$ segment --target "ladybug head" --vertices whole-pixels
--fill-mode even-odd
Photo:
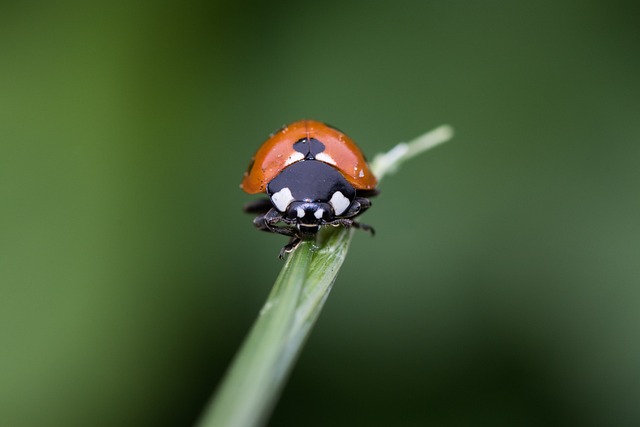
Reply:
[[[295,222],[299,231],[304,234],[313,234],[317,233],[319,226],[325,222],[332,221],[335,217],[333,208],[329,203],[317,202],[292,202],[286,210],[286,217],[290,220]]]

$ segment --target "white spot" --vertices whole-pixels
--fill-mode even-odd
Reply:
[[[305,212],[301,207],[297,207],[296,209],[297,215],[299,218],[303,218],[305,216]]]
[[[323,162],[334,165],[336,165],[336,163],[334,159],[329,155],[326,153],[322,152],[315,155],[315,157],[316,159]]]
[[[304,155],[303,154],[299,152],[295,152],[294,154],[290,155],[287,159],[285,163],[285,166],[287,166],[291,164],[304,159]]]
[[[278,210],[282,212],[285,212],[290,203],[294,200],[291,192],[289,188],[285,187],[271,196],[271,200]]]
[[[314,215],[317,219],[321,219],[323,215],[324,211],[324,210],[320,208],[315,211]]]
[[[365,170],[361,169],[358,176],[361,178],[364,177],[364,171]]]
[[[330,203],[333,207],[336,215],[340,215],[345,212],[351,203],[348,198],[345,197],[340,191],[336,191],[331,198]]]

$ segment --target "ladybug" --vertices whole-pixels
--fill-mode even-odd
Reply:
[[[294,250],[302,240],[314,238],[323,225],[353,227],[374,233],[373,227],[358,222],[353,219],[372,206],[368,198],[378,194],[377,181],[368,166],[364,156],[352,140],[339,130],[319,121],[301,120],[285,126],[271,135],[256,152],[242,180],[241,189],[250,194],[266,193],[268,197],[248,204],[244,209],[247,213],[259,214],[253,221],[257,229],[289,236],[291,241],[280,251],[280,258]]]

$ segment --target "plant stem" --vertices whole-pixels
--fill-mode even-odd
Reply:
[[[324,227],[316,242],[303,242],[290,254],[252,328],[221,384],[213,400],[208,406],[198,424],[199,427],[251,427],[265,424],[301,349],[319,315],[347,253],[354,229]],[[451,138],[454,133],[450,127],[442,126],[408,143],[401,143],[388,152],[375,156],[370,168],[379,180],[387,174],[395,172],[401,163]]]

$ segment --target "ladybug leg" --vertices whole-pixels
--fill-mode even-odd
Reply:
[[[353,221],[352,224],[353,227],[359,229],[364,230],[362,231],[370,232],[372,236],[375,235],[375,229],[371,226],[366,224],[360,223],[356,221]]]
[[[284,235],[289,236],[296,236],[295,228],[290,227],[276,226],[277,223],[282,222],[287,222],[285,218],[282,217],[281,213],[274,209],[270,209],[266,214],[257,216],[253,222],[256,227],[260,230]]]
[[[269,231],[280,234],[291,236],[290,241],[280,251],[278,256],[280,259],[284,259],[285,255],[291,253],[299,245],[302,240],[298,237],[296,227],[284,227],[274,225],[281,221],[291,225],[291,222],[285,218],[275,209],[271,209],[267,214],[263,216],[265,228],[264,231]]]
[[[375,230],[372,226],[358,222],[350,218],[339,218],[334,220],[326,223],[328,225],[337,226],[341,225],[347,228],[352,227],[365,231],[369,232],[373,235],[375,234]]]
[[[275,209],[272,208],[265,214],[257,216],[254,220],[254,225],[260,230],[285,235],[291,237],[289,243],[282,248],[279,254],[279,259],[284,259],[285,255],[291,252],[300,244],[301,240],[297,235],[296,227],[276,226],[277,223],[282,222],[286,224],[290,224],[290,221],[283,217],[281,213]]]
[[[290,253],[297,248],[296,247],[300,244],[302,240],[298,237],[295,236],[290,239],[289,243],[282,248],[279,254],[279,259],[284,259],[284,256],[289,253]]]

